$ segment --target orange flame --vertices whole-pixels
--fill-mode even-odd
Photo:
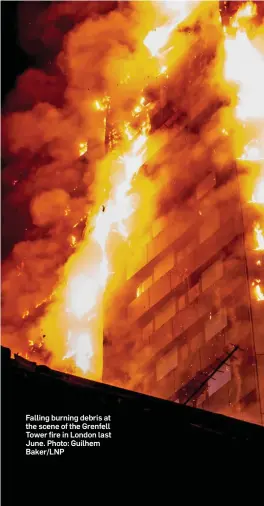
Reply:
[[[87,151],[88,147],[87,146],[87,142],[81,142],[79,145],[79,155],[80,157],[84,155]]]
[[[78,244],[74,234],[69,239],[74,252],[63,268],[61,282],[52,295],[53,299],[46,315],[41,322],[41,328],[46,336],[46,346],[53,351],[55,366],[57,361],[61,363],[62,357],[74,362],[80,371],[86,376],[92,379],[100,380],[102,375],[103,359],[103,312],[104,298],[109,279],[113,272],[112,251],[109,255],[109,242],[116,233],[126,239],[130,232],[128,221],[138,207],[131,192],[133,181],[149,154],[149,141],[150,121],[148,113],[151,106],[142,95],[132,109],[130,121],[122,121],[122,142],[116,153],[106,158],[101,172],[101,164],[97,169],[98,184],[95,208],[87,223],[82,242]],[[197,5],[197,2],[171,2],[165,0],[154,5],[161,13],[161,17],[156,17],[168,22],[159,21],[158,26],[142,37],[142,44],[149,50],[150,58],[156,57],[158,65],[153,65],[153,82],[158,75],[168,75],[168,66],[165,56],[162,52],[168,44],[172,33]],[[94,101],[92,106],[96,111],[104,113],[110,108],[111,97],[105,96]],[[79,145],[80,157],[87,152],[87,143],[82,141]],[[128,73],[123,82],[127,82],[131,79]],[[70,214],[71,210],[67,208],[64,215]],[[31,336],[34,343],[34,328]],[[54,334],[58,339],[54,342]],[[67,341],[65,346],[65,336],[67,336]],[[136,128],[133,122],[137,122]]]
[[[167,13],[172,19],[162,25],[157,27],[153,30],[148,33],[144,40],[144,44],[148,49],[152,57],[160,58],[161,56],[160,51],[166,47],[169,42],[170,36],[174,30],[178,27],[178,25],[184,21],[199,2],[194,3],[190,1],[180,2],[176,2],[168,0],[164,0],[157,3],[158,8],[162,11]],[[175,13],[172,16],[172,12]],[[166,66],[162,66],[163,69]],[[164,73],[164,71],[160,73]]]
[[[68,321],[68,333],[67,348],[64,359],[74,359],[77,366],[85,374],[89,373],[90,377],[100,379],[102,372],[102,342],[99,346],[98,331],[98,325],[101,319],[100,315],[102,311],[103,296],[111,270],[107,250],[107,242],[112,231],[117,231],[122,237],[127,237],[128,233],[126,226],[126,221],[134,211],[134,201],[130,193],[132,180],[145,160],[147,136],[142,134],[135,139],[129,151],[117,160],[120,166],[119,181],[113,188],[109,199],[100,209],[94,220],[92,234],[90,224],[85,233],[84,241],[77,250],[75,256],[71,257],[69,264],[66,268],[65,278],[68,280],[62,291],[60,298],[62,299],[65,313]]]
[[[241,120],[250,120],[263,119],[264,115],[264,103],[263,99],[264,79],[264,57],[254,46],[248,37],[246,32],[242,31],[238,31],[234,38],[230,36],[226,36],[225,41],[226,58],[225,65],[225,75],[227,80],[232,81],[239,85],[238,102],[236,109],[237,117]],[[241,55],[243,55],[243,64],[241,64]]]
[[[261,228],[259,223],[257,223],[254,229],[255,233],[256,241],[258,245],[256,249],[258,251],[264,251],[264,234],[262,229]]]
[[[128,236],[127,220],[133,213],[135,209],[135,203],[131,193],[132,183],[141,166],[145,163],[147,152],[148,136],[150,125],[148,114],[149,104],[146,104],[145,96],[141,96],[139,101],[131,112],[132,117],[138,118],[142,113],[146,113],[139,128],[135,130],[128,121],[123,123],[124,143],[124,152],[118,155],[116,159],[111,161],[115,173],[108,199],[100,206],[91,223],[87,224],[83,242],[76,247],[75,235],[71,237],[71,243],[75,248],[75,252],[64,267],[63,281],[56,291],[56,298],[43,322],[42,327],[52,327],[50,334],[54,332],[54,321],[59,332],[67,335],[67,344],[64,359],[73,359],[78,368],[88,377],[99,380],[102,374],[102,321],[104,292],[113,269],[107,248],[108,242],[113,233],[119,233],[123,238]],[[180,8],[179,4],[173,5],[169,2],[164,2],[164,8],[168,10],[172,9],[178,11],[170,22],[149,32],[144,41],[152,56],[160,56],[160,51],[168,42],[171,33],[190,11],[193,6],[192,1]],[[94,106],[97,111],[106,111],[110,103],[110,96],[99,100],[95,100]],[[86,152],[87,148],[86,142],[79,145],[80,155]],[[61,356],[64,345],[58,344],[59,349],[56,354]],[[161,73],[168,72],[164,64],[161,68]],[[129,143],[129,148],[125,147]]]
[[[158,56],[160,51],[162,47],[168,43],[169,37],[171,33],[175,28],[176,24],[175,22],[171,22],[169,25],[161,26],[150,32],[149,32],[144,41],[145,46],[148,48],[152,56]]]
[[[249,143],[245,146],[244,151],[241,157],[241,160],[249,161],[254,162],[258,162],[263,159],[262,156],[261,150],[258,144],[260,144],[258,142],[254,141]]]
[[[252,200],[253,203],[264,204],[264,179],[261,179],[257,184],[253,195]]]
[[[255,288],[255,290],[258,302],[259,301],[264,301],[264,295],[262,291],[260,286],[258,284]]]
[[[238,87],[238,101],[235,112],[238,120],[242,121],[244,130],[248,128],[249,131],[253,129],[255,133],[254,139],[244,146],[243,153],[240,159],[249,162],[257,162],[259,165],[263,159],[262,149],[263,141],[263,135],[264,105],[263,97],[264,81],[264,56],[248,36],[248,31],[250,28],[250,18],[256,15],[256,4],[249,2],[241,7],[234,17],[231,28],[235,28],[235,35],[228,34],[225,28],[225,50],[226,54],[225,69],[225,73],[226,79],[235,83]],[[251,203],[258,204],[264,204],[264,180],[262,177],[255,184]],[[256,251],[264,251],[264,235],[260,223],[256,223],[253,228],[257,246]],[[261,280],[256,278],[252,283],[253,290],[257,301],[264,301],[264,295],[260,286]],[[261,260],[257,260],[256,264],[261,267]]]
[[[107,96],[100,100],[96,99],[94,102],[94,106],[97,111],[102,111],[100,112],[106,111],[109,106],[110,101],[110,97],[108,96]]]
[[[258,278],[255,283],[254,280],[252,284],[252,285],[254,289],[255,294],[257,301],[263,301],[264,299],[264,294],[262,290],[260,284],[259,286],[260,281]]]
[[[232,25],[234,27],[239,28],[241,20],[246,20],[255,16],[257,11],[256,6],[253,2],[247,2],[244,6],[240,7],[235,16]]]

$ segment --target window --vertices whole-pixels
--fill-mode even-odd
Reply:
[[[230,367],[223,365],[220,372],[218,370],[208,382],[208,395],[210,396],[212,395],[231,380],[231,374]]]
[[[158,382],[160,380],[170,372],[177,367],[178,363],[178,349],[174,347],[174,348],[164,355],[159,361],[156,367],[156,374]]]
[[[216,182],[216,178],[214,173],[212,172],[207,175],[204,180],[200,182],[197,186],[196,191],[196,195],[198,200],[202,198],[215,186]]]
[[[129,279],[137,273],[143,266],[147,264],[147,250],[146,246],[142,246],[140,249],[136,250],[130,251],[131,255],[130,253],[127,264],[127,279]]]
[[[205,335],[206,341],[208,341],[214,336],[227,326],[227,314],[225,308],[223,308],[217,313],[209,318],[205,325]]]
[[[164,258],[160,260],[154,268],[154,283],[170,270],[174,267],[174,254],[172,251],[170,254],[165,256]]]
[[[152,284],[152,275],[146,279],[137,287],[136,296],[137,298],[150,288],[150,287]]]
[[[155,330],[157,330],[165,323],[176,314],[176,303],[174,298],[173,298],[167,302],[157,313],[155,317]]]
[[[162,216],[158,218],[154,221],[154,222],[152,226],[152,231],[154,239],[165,227],[167,223],[167,221],[166,217]]]
[[[195,285],[189,290],[188,295],[189,302],[190,304],[198,297],[200,292],[200,287],[198,282],[196,285]]]
[[[223,262],[220,260],[210,266],[202,275],[202,290],[204,291],[211,286],[223,276]]]
[[[213,209],[205,218],[204,222],[201,226],[200,231],[200,243],[204,242],[206,240],[210,237],[219,229],[220,225],[220,214],[218,210],[219,209]]]
[[[184,294],[179,298],[178,302],[178,306],[179,310],[180,311],[185,308],[186,304],[186,295]]]

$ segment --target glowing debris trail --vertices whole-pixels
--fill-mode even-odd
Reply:
[[[94,355],[94,351],[92,331],[89,332],[88,328],[93,320],[98,318],[98,307],[102,302],[103,292],[110,274],[111,274],[107,253],[107,242],[109,235],[114,227],[123,237],[127,236],[125,222],[133,212],[133,200],[128,194],[131,187],[131,183],[137,172],[144,162],[144,149],[147,139],[146,135],[140,135],[133,143],[130,151],[119,160],[123,163],[124,173],[124,180],[113,189],[113,194],[95,218],[94,228],[92,234],[88,228],[83,242],[93,242],[101,247],[97,251],[98,259],[90,274],[83,271],[79,274],[72,277],[68,283],[68,295],[67,299],[68,303],[66,312],[75,318],[80,321],[84,318],[83,329],[80,333],[70,330],[68,334],[68,349],[65,358],[74,358],[76,365],[85,373],[92,368],[92,373],[96,374],[96,370],[100,369],[101,374],[102,363]],[[92,365],[93,361],[93,356],[96,360],[96,364]]]

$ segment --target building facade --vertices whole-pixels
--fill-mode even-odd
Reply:
[[[144,241],[128,255],[126,278],[114,301],[115,313],[106,329],[104,352],[104,382],[136,391],[217,412],[259,424],[264,422],[263,303],[254,297],[252,281],[256,276],[256,253],[251,239],[253,223],[259,211],[243,205],[240,187],[240,168],[233,158],[230,138],[223,126],[222,113],[228,104],[222,96],[213,92],[209,84],[193,76],[201,75],[209,60],[204,55],[193,59],[184,67],[185,84],[184,99],[176,105],[171,99],[171,89],[167,90],[168,101],[160,115],[163,119],[158,126],[169,129],[169,141],[160,154],[144,168],[148,177],[154,177],[160,166],[166,167],[165,183],[157,196],[157,217],[144,232]],[[182,91],[174,88],[174,94],[179,96]]]

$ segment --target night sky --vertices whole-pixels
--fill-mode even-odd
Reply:
[[[8,93],[12,88],[14,88],[17,76],[22,73],[33,63],[25,52],[21,49],[18,38],[19,38],[18,27],[18,5],[20,2],[7,1],[2,2],[1,9],[2,12],[1,21],[2,51],[2,81],[1,98],[2,104]]]
[[[39,154],[20,149],[19,156],[10,150],[8,122],[10,113],[28,111],[33,110],[37,103],[45,103],[57,108],[63,107],[64,95],[66,86],[65,77],[57,62],[57,56],[61,52],[65,35],[77,24],[82,22],[90,16],[104,14],[117,7],[117,2],[49,2],[45,1],[21,2],[6,1],[1,3],[2,11],[1,21],[2,25],[2,141],[1,163],[2,171],[2,259],[7,258],[15,244],[23,240],[31,240],[31,232],[35,233],[29,208],[30,200],[23,190],[23,184],[33,170],[42,163]]]
[[[18,2],[7,1],[1,3],[1,13],[2,59],[1,102],[3,110],[7,98],[11,90],[15,88],[17,77],[33,64],[28,55],[22,49],[19,42],[18,17]],[[2,212],[1,216],[2,226],[2,241],[1,250],[3,259],[9,254],[16,239],[16,235],[8,233],[9,225],[13,223],[12,216],[9,223],[10,210],[10,206],[6,204],[8,189],[4,183],[4,177],[2,177]],[[8,164],[1,151],[1,166],[2,176],[5,168],[8,172]],[[2,127],[2,147],[5,133]]]

